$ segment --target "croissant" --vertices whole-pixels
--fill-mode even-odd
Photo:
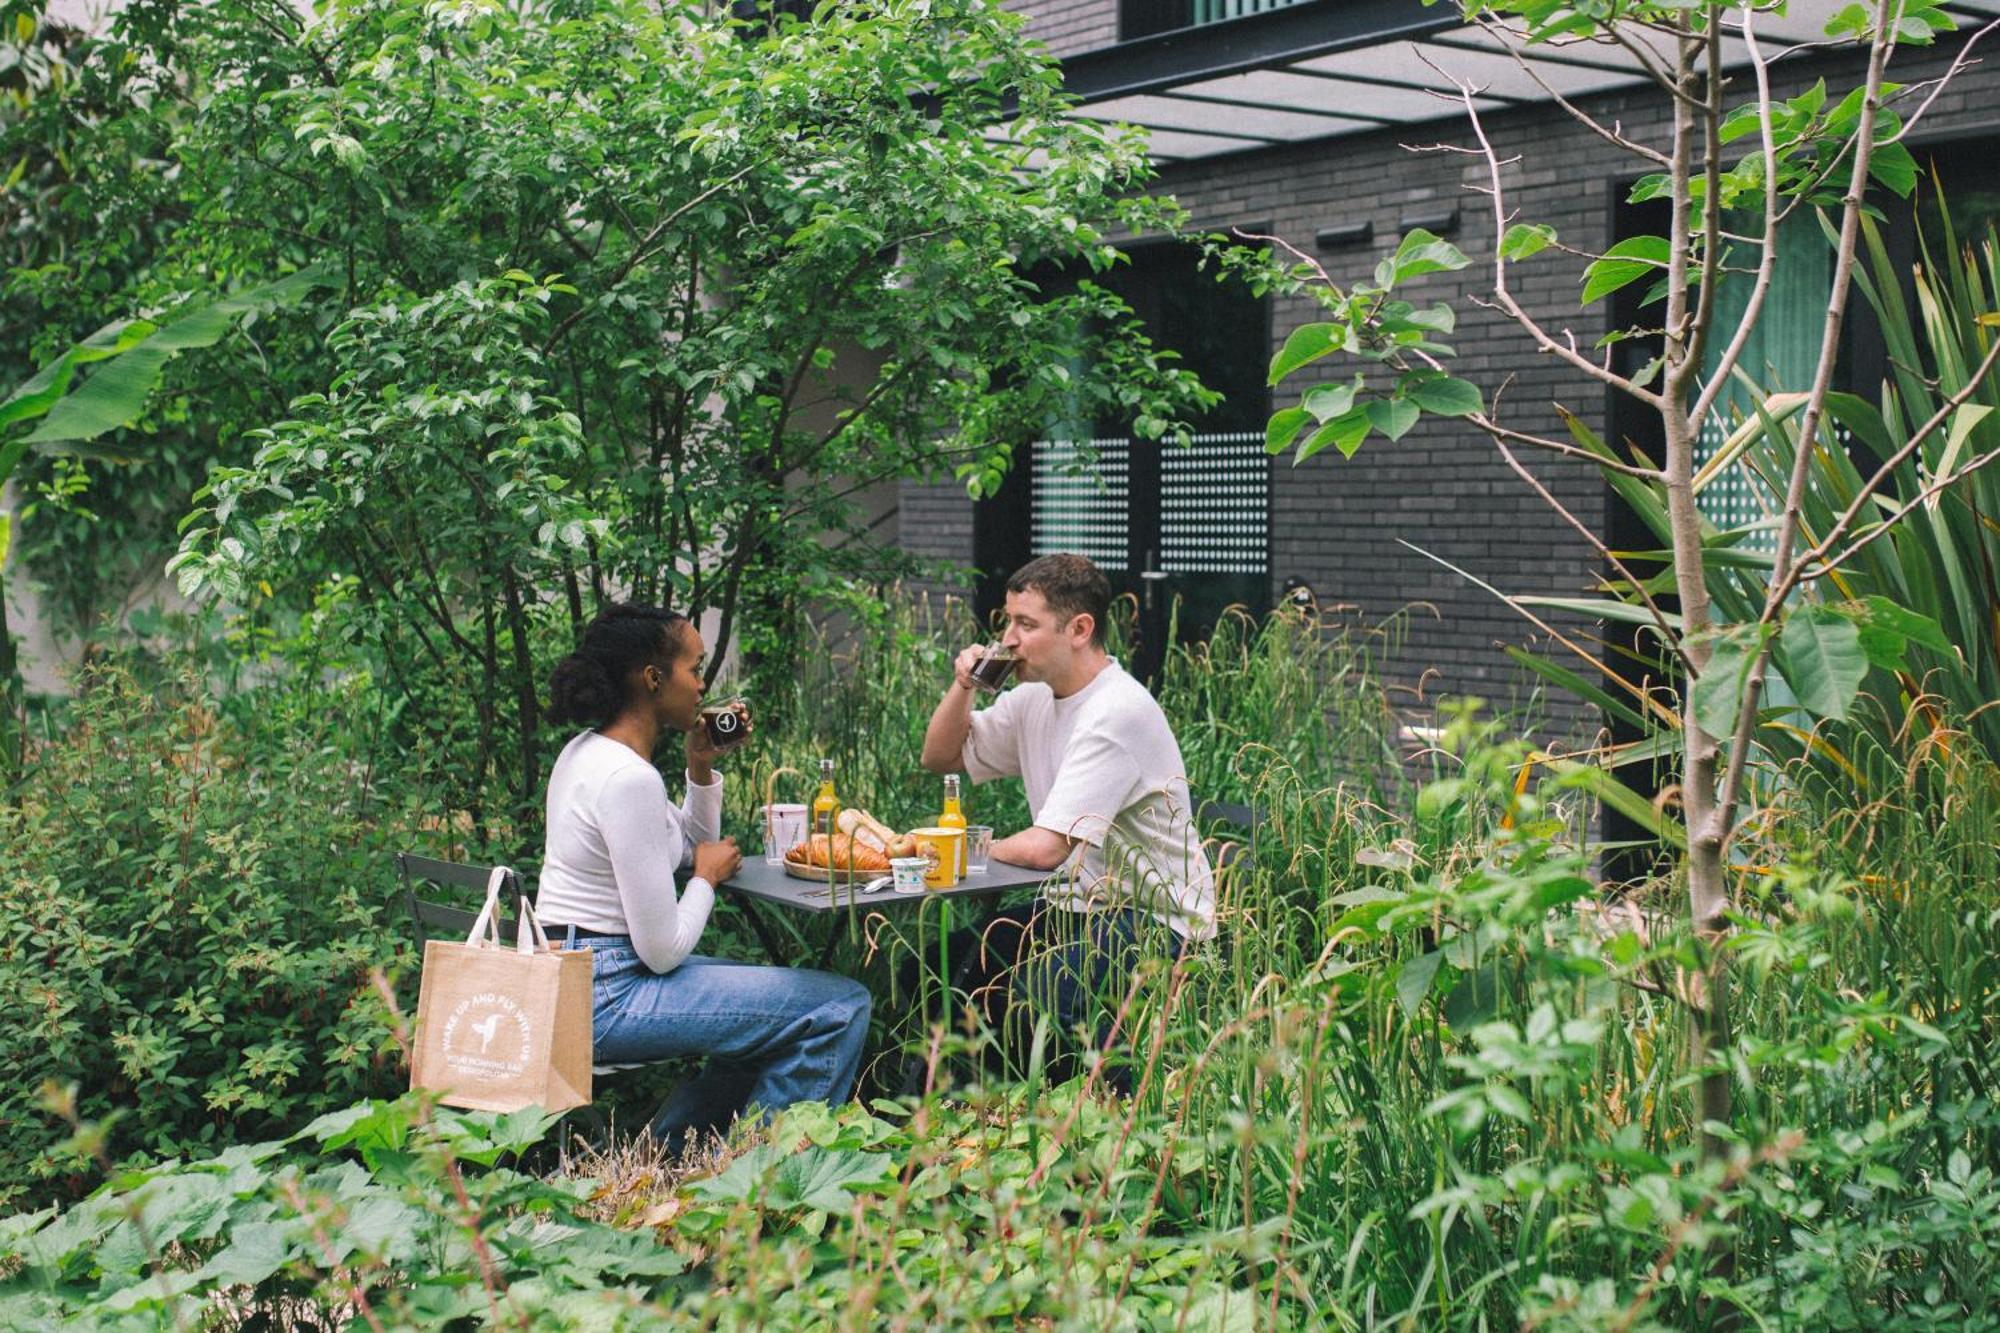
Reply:
[[[875,873],[887,873],[890,869],[888,858],[880,851],[864,841],[858,842],[850,834],[816,834],[787,854],[789,859],[805,865]]]

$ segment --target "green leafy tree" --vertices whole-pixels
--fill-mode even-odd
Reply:
[[[1786,100],[1773,95],[1761,8],[1703,2],[1572,7],[1545,0],[1467,0],[1463,15],[1513,48],[1582,40],[1622,52],[1669,105],[1659,143],[1563,104],[1589,130],[1647,166],[1632,198],[1666,203],[1666,233],[1625,238],[1599,255],[1564,245],[1550,226],[1519,218],[1507,195],[1512,173],[1481,123],[1475,84],[1456,80],[1491,204],[1491,289],[1476,300],[1508,319],[1538,351],[1658,415],[1665,457],[1622,457],[1573,416],[1570,440],[1551,439],[1508,425],[1475,388],[1445,374],[1449,311],[1422,311],[1397,296],[1400,285],[1427,272],[1467,268],[1466,255],[1422,232],[1408,236],[1368,283],[1342,289],[1313,266],[1260,276],[1318,290],[1330,318],[1296,332],[1272,365],[1272,383],[1323,357],[1350,352],[1372,363],[1349,384],[1317,387],[1272,419],[1271,446],[1307,456],[1332,443],[1351,457],[1373,433],[1394,441],[1425,413],[1460,417],[1488,435],[1506,462],[1602,557],[1631,601],[1587,607],[1643,621],[1657,636],[1682,682],[1677,715],[1639,691],[1640,715],[1674,736],[1685,825],[1688,910],[1704,952],[1687,995],[1706,1149],[1721,1157],[1731,1116],[1730,1029],[1725,941],[1732,920],[1727,848],[1740,827],[1766,683],[1781,676],[1800,705],[1819,718],[1843,718],[1872,665],[1894,667],[1911,647],[1939,647],[1938,626],[1883,599],[1849,600],[1821,592],[1856,549],[1992,457],[1970,455],[1912,496],[1887,490],[1920,443],[1958,421],[2000,352],[1999,346],[1842,502],[1826,528],[1806,530],[1814,448],[1799,448],[1777,494],[1778,530],[1767,578],[1739,621],[1719,620],[1708,584],[1710,571],[1733,556],[1699,508],[1698,432],[1719,408],[1763,315],[1790,218],[1823,209],[1833,242],[1831,294],[1810,388],[1795,402],[1797,438],[1837,451],[1827,413],[1859,240],[1872,195],[1910,193],[1916,165],[1902,142],[1934,101],[1937,84],[1906,91],[1886,78],[1896,48],[1926,45],[1955,21],[1931,0],[1848,6],[1828,23],[1828,40],[1858,49],[1866,61],[1861,84],[1836,98],[1821,85]],[[1583,304],[1645,282],[1642,326],[1614,329],[1606,340],[1657,338],[1660,353],[1638,373],[1623,373],[1546,327],[1522,305],[1510,283],[1516,265],[1563,251],[1583,260]],[[1655,526],[1669,538],[1670,583],[1642,580],[1519,461],[1529,450],[1585,460],[1602,468],[1629,496],[1655,505]],[[1733,269],[1749,281],[1738,315],[1725,316],[1724,275]],[[1725,69],[1725,42],[1741,42],[1749,78]]]
[[[185,71],[167,127],[182,219],[155,264],[164,272],[271,276],[324,262],[335,281],[306,309],[257,397],[223,398],[231,441],[175,561],[181,587],[275,618],[338,586],[323,628],[382,665],[415,721],[471,712],[481,721],[446,747],[474,806],[497,783],[501,805],[529,821],[539,793],[537,687],[545,661],[604,598],[630,594],[719,615],[722,631],[782,672],[805,605],[911,568],[869,534],[868,492],[896,478],[945,475],[987,487],[1048,423],[1117,411],[1162,435],[1206,396],[1099,286],[1047,280],[1116,263],[1113,234],[1178,226],[1174,209],[1135,193],[1147,167],[1136,139],[1066,119],[1055,66],[1020,37],[1021,20],[984,3],[827,6],[810,21],[745,25],[704,11],[632,3],[445,11],[404,0],[369,0],[306,23],[282,5],[192,7],[148,39]],[[456,303],[519,304],[518,318],[459,320]],[[296,401],[286,420],[266,402],[272,388]]]

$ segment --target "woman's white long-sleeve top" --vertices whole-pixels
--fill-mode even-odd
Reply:
[[[685,803],[674,807],[659,772],[629,746],[590,730],[572,738],[556,761],[548,783],[545,856],[537,896],[537,914],[548,921],[594,933],[629,935],[641,960],[656,973],[672,972],[694,949],[713,907],[713,888],[704,878],[694,877],[677,896],[674,871],[691,863],[694,845],[720,837],[722,786],[720,776],[704,786],[689,780]]]

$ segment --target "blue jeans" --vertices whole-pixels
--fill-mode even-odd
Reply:
[[[644,1063],[678,1057],[707,1057],[702,1074],[679,1087],[651,1124],[656,1139],[679,1143],[691,1129],[721,1130],[750,1105],[770,1114],[800,1100],[839,1104],[851,1094],[858,1073],[871,1009],[870,992],[853,979],[818,971],[742,964],[692,954],[669,974],[651,972],[624,936],[583,940],[593,952],[594,1057],[598,1063]]]

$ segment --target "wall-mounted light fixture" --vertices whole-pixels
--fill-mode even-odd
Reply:
[[[1454,234],[1460,226],[1460,212],[1456,206],[1446,209],[1427,212],[1410,212],[1402,214],[1398,220],[1401,231],[1406,233],[1420,228],[1440,237]]]
[[[1365,220],[1358,222],[1326,227],[1319,230],[1314,237],[1319,250],[1330,250],[1369,243],[1373,237],[1373,221]]]

